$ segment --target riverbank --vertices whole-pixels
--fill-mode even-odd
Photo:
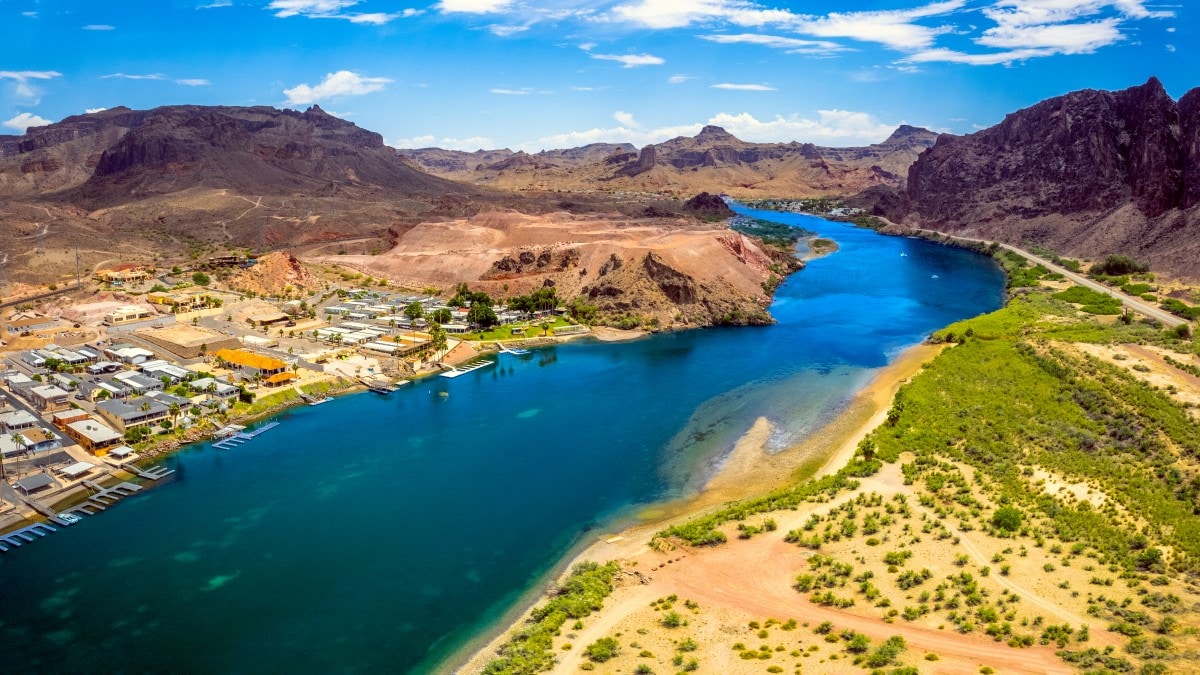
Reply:
[[[602,535],[583,550],[554,568],[557,583],[577,563],[587,561],[601,562],[632,558],[651,550],[651,540],[665,527],[690,519],[734,500],[745,498],[803,479],[834,473],[848,462],[862,439],[886,419],[887,412],[898,389],[941,352],[943,345],[920,344],[908,349],[890,364],[880,369],[836,418],[801,442],[781,452],[772,453],[766,448],[772,429],[766,418],[760,418],[740,440],[701,492],[686,499],[648,507],[638,514],[639,523],[618,533]],[[479,649],[479,641],[466,647],[447,664],[454,672],[468,674],[481,673],[510,635],[528,622],[535,605],[543,599],[543,595],[530,593],[524,599],[525,604],[516,619],[485,634],[486,644]],[[621,617],[633,608],[607,604],[604,612]],[[642,598],[630,595],[619,602],[641,604]]]

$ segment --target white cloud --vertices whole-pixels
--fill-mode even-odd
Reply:
[[[824,54],[847,50],[847,48],[835,42],[827,41],[817,41],[771,35],[748,33],[740,34],[723,34],[701,35],[701,39],[721,44],[734,44],[738,43],[753,44],[785,50],[789,53],[800,54]]]
[[[529,25],[504,25],[496,24],[488,27],[489,31],[500,37],[509,37],[529,30],[531,26]]]
[[[38,11],[24,11],[21,13],[23,17],[32,18],[38,18]]]
[[[118,79],[141,80],[164,80],[168,79],[167,76],[161,73],[141,74],[133,74],[119,73],[120,72],[102,76],[99,79]]]
[[[659,57],[648,54],[628,54],[624,55],[606,54],[600,54],[588,52],[590,57],[594,59],[601,60],[618,62],[622,64],[624,68],[633,68],[651,65],[661,65],[665,63],[665,60]]]
[[[793,14],[785,10],[767,9],[755,3],[742,0],[638,0],[613,7],[613,14],[617,19],[659,29],[682,28],[698,22],[722,20],[741,26],[760,26],[785,23],[794,18]]]
[[[781,142],[800,141],[840,147],[857,146],[881,142],[891,135],[899,123],[883,123],[868,113],[838,110],[818,110],[815,118],[796,114],[761,121],[748,113],[733,114],[720,113],[702,122],[661,127],[653,129],[631,128],[625,125],[609,128],[598,128],[554,134],[520,145],[515,148],[533,152],[548,149],[576,147],[591,143],[608,142],[614,143],[625,142],[640,146],[660,142],[680,136],[694,136],[706,125],[720,126],[739,138],[750,142]]]
[[[232,0],[214,0],[211,2],[206,4],[198,5],[195,9],[209,9],[229,7],[233,5]]]
[[[327,74],[322,82],[314,86],[303,84],[284,90],[288,105],[305,105],[331,98],[346,96],[362,95],[383,90],[392,79],[381,77],[365,77],[355,72],[343,70]]]
[[[513,4],[513,0],[442,0],[436,6],[438,10],[444,13],[462,13],[483,14],[499,12],[508,8]]]
[[[711,88],[725,90],[748,91],[777,91],[777,89],[763,84],[746,84],[724,83],[710,85]]]
[[[837,37],[877,43],[898,50],[913,50],[931,47],[937,36],[952,31],[951,26],[932,27],[916,23],[916,20],[944,15],[961,9],[967,0],[946,0],[911,9],[849,12],[834,12],[822,17],[806,16],[790,24],[791,28],[800,33],[821,37],[833,38]]]
[[[1175,45],[1171,44],[1165,44],[1165,49],[1169,52],[1173,53],[1177,51]]]
[[[976,43],[984,46],[1002,49],[1048,49],[1061,54],[1091,53],[1100,48],[1120,41],[1124,37],[1118,28],[1119,20],[1115,18],[1108,18],[1093,22],[1040,25],[1003,25],[986,30]]]
[[[500,95],[520,96],[524,95],[537,94],[545,95],[553,92],[546,90],[536,90],[532,88],[526,87],[518,89],[506,88],[495,88],[489,89],[489,93]]]
[[[345,19],[354,24],[383,25],[388,23],[398,18],[405,16],[404,12],[394,13],[377,13],[359,13],[329,16],[329,18]]]
[[[207,86],[212,84],[209,80],[200,78],[186,78],[184,79],[179,79],[175,80],[175,83],[186,86]]]
[[[286,18],[296,16],[303,16],[315,19],[339,19],[362,25],[384,25],[398,18],[407,18],[423,14],[424,10],[410,8],[397,12],[353,12],[345,13],[341,11],[360,3],[360,0],[272,0],[267,8],[275,11],[275,17]]]
[[[86,108],[84,113],[90,114],[102,112],[108,109],[104,107],[98,107],[96,108]]]
[[[30,113],[26,112],[17,114],[16,116],[2,123],[3,126],[16,130],[23,134],[26,132],[29,127],[40,126],[44,126],[52,123],[52,121]]]
[[[275,10],[275,17],[285,18],[298,15],[311,16],[326,16],[338,13],[342,10],[357,4],[359,0],[273,0],[267,5],[267,9]]]
[[[613,115],[614,119],[623,126],[633,128],[640,128],[642,125],[634,118],[633,114],[625,111],[616,111]]]
[[[919,52],[905,57],[902,61],[914,63],[942,62],[981,66],[986,65],[1010,65],[1014,62],[1053,55],[1054,51],[1046,49],[1030,49],[1012,50],[1003,52],[972,54],[946,49],[939,48]]]
[[[669,77],[667,81],[671,84],[681,84],[697,78],[681,74],[677,74]]]
[[[30,80],[46,80],[61,77],[61,73],[54,71],[0,71],[0,80],[13,80],[15,84],[12,92],[18,97],[36,105],[39,101],[40,90],[31,84]]]
[[[479,136],[462,139],[445,137],[440,139],[432,134],[408,138],[401,138],[388,143],[390,147],[409,149],[436,147],[444,149],[465,151],[488,150],[496,148],[494,142],[490,139]]]
[[[104,24],[90,24],[82,27],[83,30],[94,31],[110,31],[115,30],[115,26]]]
[[[909,62],[948,62],[972,65],[1010,65],[1017,61],[1056,55],[1088,54],[1126,39],[1121,28],[1131,20],[1171,18],[1175,15],[1172,11],[1146,9],[1144,0],[999,0],[981,10],[984,17],[996,23],[971,40],[977,45],[1002,51],[987,53],[970,53],[943,48],[921,49],[902,60]]]

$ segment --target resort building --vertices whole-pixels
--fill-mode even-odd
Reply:
[[[164,377],[168,378],[172,384],[178,383],[190,375],[191,371],[175,365],[163,360],[153,360],[145,362],[140,365],[141,372],[147,377],[160,380]]]
[[[243,350],[224,349],[217,352],[215,356],[226,363],[235,370],[240,378],[245,381],[260,381],[269,385],[278,385],[296,379],[296,375],[288,371],[288,364],[280,359],[257,354]]]
[[[7,328],[8,333],[18,335],[27,332],[31,332],[52,329],[58,326],[57,320],[48,317],[40,316],[32,316],[24,318],[15,318],[9,321]]]
[[[105,354],[114,360],[129,365],[138,365],[155,358],[155,354],[151,351],[125,343],[117,344],[105,350]]]
[[[86,420],[89,416],[86,411],[79,409],[69,409],[62,411],[56,412],[51,416],[51,420],[55,427],[61,430],[65,429],[67,425],[74,422]]]
[[[124,372],[113,376],[113,383],[121,386],[134,393],[143,395],[152,391],[160,391],[164,389],[164,383],[159,379],[148,377],[142,374],[134,372]]]
[[[170,307],[173,313],[180,313],[208,307],[210,303],[209,291],[205,289],[184,289],[186,290],[163,292],[152,292],[147,294],[146,298],[150,303]]]
[[[105,455],[109,448],[120,445],[123,439],[123,435],[95,419],[90,417],[85,420],[68,424],[64,432],[86,450],[96,455]]]
[[[105,374],[115,372],[123,369],[123,364],[109,361],[100,361],[87,367],[86,370],[89,374],[94,375]]]
[[[52,450],[61,447],[61,439],[48,430],[39,427],[4,434],[0,434],[0,452],[5,457],[9,457],[26,452],[42,452]]]
[[[44,385],[30,388],[28,398],[31,404],[45,412],[53,412],[68,407],[70,394],[56,385]]]
[[[151,277],[151,270],[138,266],[126,266],[119,269],[98,270],[94,276],[99,280],[103,282],[115,285],[120,285],[148,281]]]
[[[18,410],[0,414],[0,425],[6,432],[14,432],[39,427],[40,420],[35,416],[24,410]]]
[[[151,308],[138,305],[126,305],[117,308],[107,315],[104,320],[104,324],[110,326],[117,326],[145,321],[155,318],[157,315]]]
[[[140,397],[128,401],[112,400],[103,401],[96,404],[96,413],[120,432],[124,433],[133,428],[148,426],[155,424],[169,418],[169,411],[167,405],[148,397]]]
[[[239,388],[228,382],[210,377],[198,379],[189,383],[189,387],[194,391],[207,397],[210,396],[225,400],[236,397],[240,392]]]

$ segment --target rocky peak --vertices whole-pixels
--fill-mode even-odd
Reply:
[[[694,137],[697,142],[710,144],[715,143],[719,143],[738,142],[738,139],[721,127],[712,125],[705,125],[698,135]]]

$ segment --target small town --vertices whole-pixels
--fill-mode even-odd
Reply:
[[[30,297],[5,297],[2,324],[0,387],[0,552],[6,552],[102,510],[172,472],[154,459],[187,443],[216,438],[215,449],[229,449],[274,426],[274,422],[247,434],[245,424],[292,405],[324,403],[330,394],[364,389],[387,395],[416,377],[441,373],[448,378],[491,363],[477,360],[481,353],[498,350],[520,353],[525,341],[583,335],[589,329],[566,318],[551,288],[501,303],[462,286],[450,297],[431,287],[418,294],[343,271],[323,281],[285,254],[274,253],[258,262],[289,266],[300,282],[276,294],[239,289],[213,280],[254,273],[256,260],[245,255],[213,258],[189,272],[129,264],[99,271],[72,289],[44,289]]]

